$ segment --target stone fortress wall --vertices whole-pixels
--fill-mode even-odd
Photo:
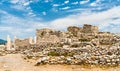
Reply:
[[[111,43],[111,41],[106,41],[108,40],[111,38],[111,33],[107,32],[99,32],[99,30],[97,26],[87,25],[89,24],[84,24],[83,27],[70,26],[67,28],[67,32],[56,31],[56,30],[46,28],[42,29],[37,29],[36,32],[36,37],[34,39],[30,38],[22,39],[15,38],[13,43],[11,43],[10,37],[7,37],[7,42],[8,40],[7,45],[7,49],[10,50],[10,48],[13,44],[14,47],[26,47],[32,44],[35,44],[48,43],[54,44],[57,43],[64,41],[70,41],[70,42],[74,41],[72,42],[77,41],[81,41],[78,39],[87,39],[92,40],[94,38],[103,38],[103,40],[101,39],[102,40],[98,40],[102,43],[106,44]],[[105,42],[101,42],[105,39],[106,40]]]

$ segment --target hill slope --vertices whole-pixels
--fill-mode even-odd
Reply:
[[[4,44],[8,41],[2,39],[0,39],[0,44]]]

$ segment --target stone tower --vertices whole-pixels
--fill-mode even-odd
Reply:
[[[9,35],[7,37],[7,45],[6,43],[7,50],[11,50],[11,39]]]

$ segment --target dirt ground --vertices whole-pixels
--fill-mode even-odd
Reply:
[[[22,60],[22,55],[20,54],[11,54],[4,56],[0,56],[0,71],[120,71],[120,67],[108,68],[103,69],[101,68],[96,67],[98,68],[86,68],[79,65],[47,65],[33,66],[35,65],[31,63],[26,61],[23,59]]]

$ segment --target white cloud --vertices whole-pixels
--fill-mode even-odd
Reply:
[[[13,27],[1,26],[0,27],[0,31],[5,31],[13,29],[11,28]]]
[[[71,4],[75,5],[79,3],[78,2],[74,2]]]
[[[33,15],[35,13],[29,12],[28,15]]]
[[[25,9],[30,10],[31,10],[31,7],[28,7]]]
[[[51,11],[56,12],[58,12],[58,9],[53,7],[51,10]]]
[[[27,6],[31,3],[34,2],[38,2],[38,0],[32,0],[34,1],[30,0],[10,0],[11,3],[15,4],[24,5],[22,6]]]
[[[29,37],[31,35],[32,36],[34,32],[35,35],[35,29],[40,27],[44,27],[45,25],[39,22],[40,21],[40,19],[35,18],[37,19],[34,18],[34,19],[27,17],[29,18],[23,18],[17,17],[13,15],[9,14],[4,11],[0,10],[0,14],[1,13],[5,16],[1,16],[1,20],[0,18],[1,22],[2,25],[3,23],[3,26],[0,26],[0,30],[1,28],[0,33],[4,33],[3,32],[5,33],[6,32],[10,34],[10,35],[14,35],[23,37],[27,34],[28,35],[29,33]],[[38,20],[39,20],[38,22],[37,20]]]
[[[59,4],[53,4],[53,7],[61,6]]]
[[[89,2],[89,0],[83,0],[85,1],[80,1],[80,4],[85,4]]]
[[[64,2],[65,4],[69,3],[69,0],[68,0]]]
[[[90,6],[97,6],[97,4],[95,3],[91,3]]]
[[[27,10],[22,6],[20,5],[13,5],[10,7],[18,10],[25,11]]]
[[[98,6],[99,4],[98,3],[102,1],[100,0],[96,0],[96,1],[90,4],[90,6]]]
[[[46,15],[46,12],[42,12],[43,15]]]
[[[43,1],[46,2],[46,3],[50,1],[48,0]]]
[[[7,14],[7,12],[0,9],[0,14]]]
[[[11,3],[15,4],[19,2],[19,0],[11,0]]]
[[[26,2],[22,5],[27,6],[31,3],[30,2]]]
[[[103,7],[99,7],[95,8],[81,8],[69,10],[66,11],[69,12],[86,12],[84,13],[88,12],[87,13],[92,11],[92,10],[96,11],[94,10],[101,10],[102,8]]]
[[[102,0],[96,0],[96,2],[100,2]]]
[[[69,9],[71,7],[66,6],[68,7],[61,8],[59,9],[64,10]]]
[[[29,1],[25,0],[27,1],[22,0],[18,2],[18,4],[13,5],[9,6],[14,9],[22,11],[28,13],[27,15],[36,16],[33,12],[33,11],[30,6],[27,6],[32,2],[30,1]]]

